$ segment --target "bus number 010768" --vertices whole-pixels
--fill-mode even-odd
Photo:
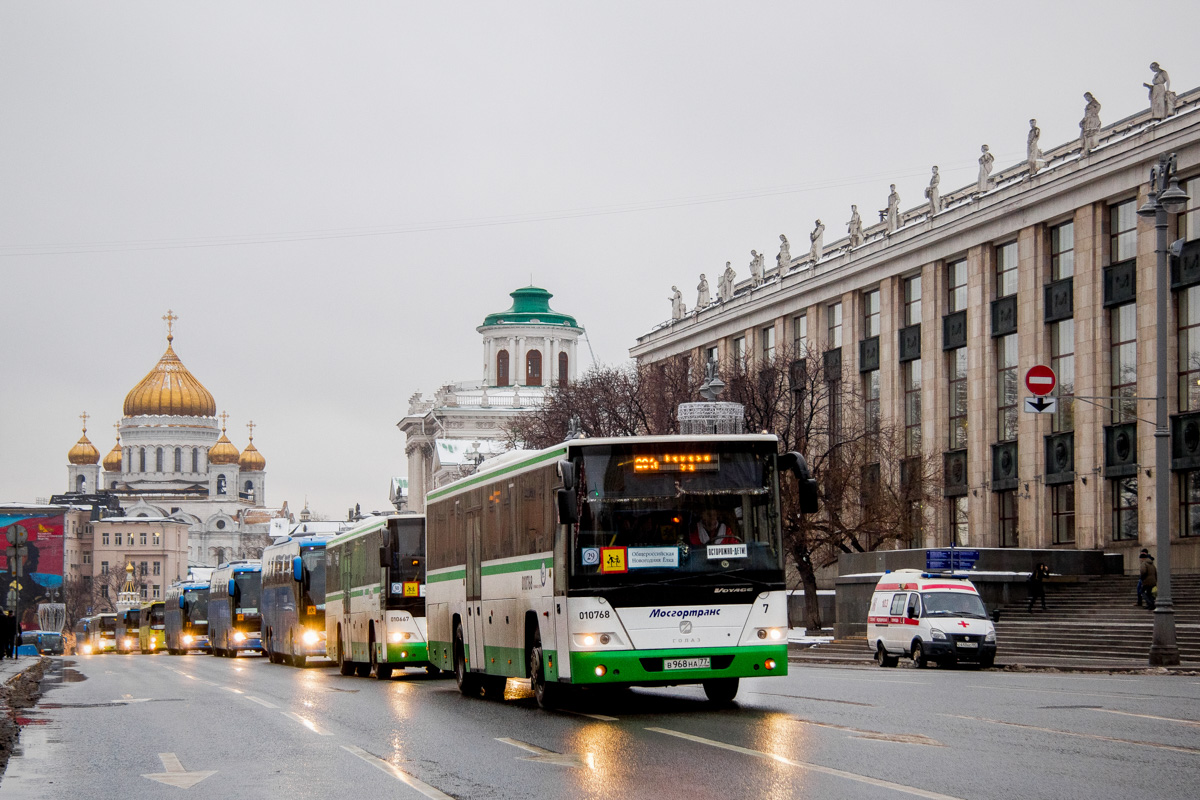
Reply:
[[[605,619],[610,617],[610,610],[595,610],[593,611],[579,611],[579,617],[581,620],[596,619]]]

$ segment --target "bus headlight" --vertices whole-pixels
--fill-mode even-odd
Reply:
[[[153,638],[150,641],[150,648],[151,650],[156,649],[156,642]]]
[[[302,637],[302,641],[307,645],[315,645],[319,640],[319,636],[317,632],[310,630],[306,630]]]
[[[583,638],[583,643],[587,646],[591,646],[595,644],[596,640],[594,636],[590,635],[585,635]]]
[[[133,645],[133,642],[131,638],[126,638],[124,641],[124,645],[127,649],[131,649]]]
[[[182,638],[182,642],[186,645],[190,645],[194,642],[194,637],[189,634],[185,634]]]
[[[246,639],[246,634],[240,631],[238,631],[233,634],[233,638],[235,642],[240,643],[244,642]]]
[[[82,653],[90,655],[93,651],[92,645],[88,644],[84,644],[82,648]]]
[[[392,632],[389,636],[389,640],[393,643],[398,643],[402,641],[404,637],[401,632]]]

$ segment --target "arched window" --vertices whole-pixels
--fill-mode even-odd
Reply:
[[[244,485],[244,499],[254,500],[254,486],[253,481],[247,480]]]
[[[164,453],[163,448],[160,447],[156,449],[156,472],[160,473],[164,471]]]
[[[498,352],[497,357],[496,385],[501,387],[510,385],[509,372],[509,354],[507,350],[503,349]]]
[[[183,472],[183,465],[182,448],[176,447],[174,453],[174,472]]]
[[[112,490],[116,490],[117,486],[117,482],[118,481],[114,480],[110,482],[110,489]]]
[[[195,473],[199,472],[199,448],[192,448],[192,466],[191,471]]]
[[[217,476],[217,494],[222,495],[226,494],[227,491],[226,486],[226,479],[225,475],[221,474]]]
[[[140,459],[140,472],[146,472],[146,452],[144,447],[139,449]]]
[[[81,474],[77,475],[76,486],[76,491],[79,493],[85,493],[86,489],[86,477]]]
[[[542,361],[540,351],[536,350],[532,350],[527,354],[526,365],[526,386],[542,386]]]
[[[565,387],[568,381],[568,369],[569,361],[567,352],[560,352],[558,356],[558,386]]]

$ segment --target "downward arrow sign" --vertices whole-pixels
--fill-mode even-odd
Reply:
[[[498,741],[514,746],[534,754],[530,756],[522,757],[519,760],[543,763],[569,767],[591,769],[595,768],[593,753],[579,754],[562,754],[551,751],[532,744],[509,738],[497,738]]]
[[[1033,413],[1040,413],[1051,412],[1056,409],[1057,402],[1057,398],[1051,397],[1044,397],[1038,396],[1037,398],[1025,398],[1025,411]]]
[[[178,757],[173,753],[159,753],[159,757],[166,772],[154,774],[144,774],[142,777],[179,788],[188,789],[210,776],[216,774],[216,770],[189,772],[185,771]]]

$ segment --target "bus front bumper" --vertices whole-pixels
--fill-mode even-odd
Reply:
[[[663,685],[685,684],[725,678],[775,677],[787,675],[787,646],[773,645],[718,648],[651,650],[625,650],[570,652],[571,683],[600,685],[604,684]]]
[[[386,663],[400,666],[415,665],[424,665],[429,663],[428,647],[425,642],[408,641],[397,643],[388,643],[386,650]]]

